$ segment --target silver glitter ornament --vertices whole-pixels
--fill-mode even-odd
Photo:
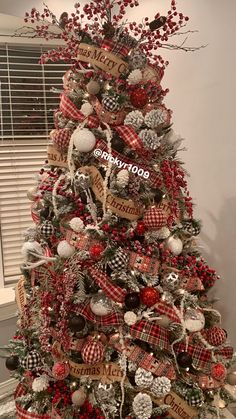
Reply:
[[[173,290],[177,288],[179,284],[179,276],[178,274],[174,272],[171,272],[167,274],[161,279],[161,284],[163,287],[164,288],[168,290]]]
[[[110,299],[102,292],[97,292],[99,293],[95,295],[91,298],[90,302],[90,306],[91,310],[95,315],[100,316],[104,316],[112,312],[112,305]]]
[[[88,189],[91,185],[91,179],[90,175],[85,173],[85,174],[78,171],[75,174],[74,178],[74,182],[75,188],[80,189]]]
[[[110,402],[115,396],[115,390],[113,384],[108,384],[98,383],[94,390],[94,394],[96,399],[98,403],[102,404],[108,402]]]
[[[138,50],[133,50],[130,55],[129,58],[129,65],[131,68],[132,69],[143,69],[145,66],[147,62],[147,60],[146,56],[142,51]]]

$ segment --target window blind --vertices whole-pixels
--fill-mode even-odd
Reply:
[[[17,280],[20,274],[21,254],[21,248],[23,240],[23,233],[32,223],[30,212],[30,203],[26,195],[27,190],[35,183],[35,175],[45,160],[47,139],[49,133],[53,126],[53,113],[59,104],[58,94],[52,93],[51,88],[62,89],[62,77],[68,67],[63,63],[50,63],[43,65],[38,64],[40,55],[46,49],[40,46],[12,45],[0,44],[0,118],[1,126],[0,157],[0,212],[1,246],[2,270],[1,275],[5,285],[9,284]]]

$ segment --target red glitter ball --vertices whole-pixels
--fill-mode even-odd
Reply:
[[[135,88],[130,95],[130,101],[133,106],[137,108],[143,108],[148,102],[148,97],[147,93],[145,89],[141,87],[137,87],[139,88]]]
[[[103,245],[99,244],[95,244],[91,246],[89,250],[90,257],[93,259],[98,259],[100,258],[102,253],[104,250],[104,249]]]
[[[150,307],[157,303],[160,297],[160,295],[158,291],[155,288],[151,287],[144,287],[140,292],[140,294],[141,302],[147,306],[148,307]]]
[[[227,372],[226,368],[225,367],[222,363],[219,362],[217,363],[212,364],[211,369],[211,374],[214,379],[220,381],[225,379]]]

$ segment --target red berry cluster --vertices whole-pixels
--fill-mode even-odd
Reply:
[[[105,418],[102,414],[101,409],[97,407],[96,408],[92,406],[92,404],[87,400],[86,400],[81,408],[80,419],[105,419]]]
[[[52,404],[63,407],[67,406],[71,404],[71,391],[70,389],[65,382],[66,381],[61,380],[54,383],[51,383],[48,388],[47,391],[52,397]]]

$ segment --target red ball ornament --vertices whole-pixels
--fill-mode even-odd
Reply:
[[[149,230],[157,230],[167,225],[167,218],[165,212],[164,214],[163,210],[155,206],[153,206],[149,208],[144,214],[143,222],[145,227]]]
[[[131,92],[130,97],[130,101],[132,105],[136,108],[143,108],[148,102],[148,96],[146,90],[142,87],[137,87]]]
[[[225,343],[227,338],[227,334],[225,330],[217,326],[214,326],[212,327],[206,331],[206,339],[209,344],[213,346],[219,346]]]
[[[95,244],[90,247],[89,252],[91,258],[97,260],[101,258],[102,254],[102,253],[104,250],[104,246],[101,244]]]
[[[83,361],[87,364],[96,364],[102,362],[104,358],[105,348],[103,344],[99,341],[92,340],[94,341],[88,341],[83,347],[81,353]]]
[[[155,288],[151,287],[144,287],[140,292],[140,298],[142,303],[148,307],[150,307],[157,303],[158,302],[160,298],[160,294],[159,293]]]
[[[221,363],[220,362],[212,364],[211,369],[211,374],[212,378],[216,380],[221,381],[225,379],[227,374],[227,370],[225,366]]]
[[[54,378],[58,380],[62,380],[66,378],[69,374],[70,370],[68,363],[64,362],[59,362],[55,363],[52,369],[52,373]]]

